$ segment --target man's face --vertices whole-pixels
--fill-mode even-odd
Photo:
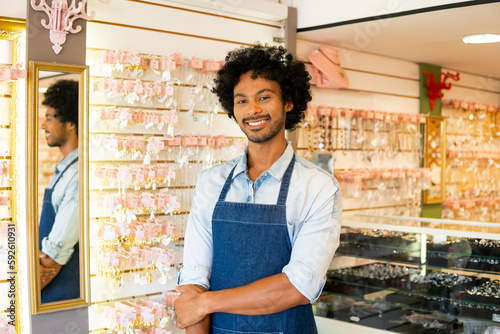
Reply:
[[[283,103],[281,91],[279,84],[275,81],[268,80],[264,78],[259,77],[252,79],[252,72],[250,71],[241,75],[239,82],[234,88],[234,116],[240,127],[252,143],[264,143],[274,138],[282,132],[284,137],[286,113],[294,108],[292,102]]]
[[[59,120],[55,110],[51,107],[47,107],[45,116],[45,120],[42,124],[42,129],[45,130],[45,133],[48,146],[53,147],[58,147],[62,146],[66,143],[68,135],[68,131],[71,124],[70,122],[63,123]]]

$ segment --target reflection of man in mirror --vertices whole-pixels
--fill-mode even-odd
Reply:
[[[45,93],[42,104],[46,106],[46,118],[42,125],[49,147],[58,147],[64,158],[55,166],[55,171],[45,192],[39,227],[39,234],[40,264],[39,268],[41,289],[41,303],[77,298],[80,296],[79,273],[79,196],[78,185],[79,181],[78,166],[78,119],[79,101],[78,97],[79,83],[73,80],[59,80],[50,86]]]

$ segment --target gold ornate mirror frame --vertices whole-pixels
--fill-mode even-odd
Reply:
[[[90,300],[88,216],[88,181],[87,177],[88,167],[88,79],[88,66],[30,61],[29,66],[29,91],[28,136],[28,208],[30,259],[30,272],[31,282],[30,286],[32,305],[32,314],[38,314],[90,306]],[[40,217],[39,192],[39,177],[42,173],[41,163],[39,159],[40,135],[41,118],[45,118],[45,113],[39,110],[42,102],[40,96],[41,80],[43,76],[51,74],[55,77],[76,76],[78,83],[78,150],[78,171],[79,215],[79,254],[77,266],[79,266],[79,298],[59,300],[41,303],[41,291],[39,249],[39,221]],[[54,170],[51,165],[51,173]]]

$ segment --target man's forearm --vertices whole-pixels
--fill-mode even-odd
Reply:
[[[47,255],[40,251],[40,270],[39,274],[40,278],[40,289],[44,288],[54,279],[62,268],[62,266]]]
[[[200,305],[206,314],[220,312],[247,315],[257,315],[277,313],[298,305],[308,304],[309,300],[298,291],[290,282],[288,278],[285,274],[281,273],[254,282],[247,285],[235,288],[216,291],[208,291],[202,294]]]

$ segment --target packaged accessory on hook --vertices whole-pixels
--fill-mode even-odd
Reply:
[[[322,45],[317,49],[312,51],[308,54],[308,58],[313,64],[314,75],[316,78],[316,85],[320,87],[336,89],[345,88],[349,88],[349,81],[347,76],[338,59],[338,52],[336,49]]]

